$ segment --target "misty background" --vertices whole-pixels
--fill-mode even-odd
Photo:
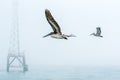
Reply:
[[[120,26],[120,5],[120,1],[118,0],[83,0],[30,0],[19,0],[19,15],[19,28],[20,48],[21,52],[25,52],[26,57],[26,61],[28,65],[28,66],[47,65],[70,65],[81,66],[85,65],[90,66],[120,66],[120,35],[119,37],[120,31],[119,32]],[[12,15],[12,0],[0,0],[0,68],[6,68],[7,57],[8,53],[10,36],[11,35]],[[78,37],[72,38],[67,39],[69,40],[61,40],[50,38],[52,37],[43,38],[41,37],[48,33],[52,31],[52,29],[46,20],[44,12],[46,8],[50,10],[55,19],[58,23],[60,25],[61,29],[64,34],[71,34],[71,33],[77,36]],[[96,37],[92,36],[89,36],[91,33],[96,32],[96,27],[99,27],[97,26],[101,27],[103,38]]]

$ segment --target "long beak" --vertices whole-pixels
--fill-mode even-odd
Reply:
[[[90,35],[90,36],[94,34],[93,33],[91,34]]]
[[[91,36],[93,34],[88,35]]]
[[[48,34],[42,37],[44,38],[53,34],[52,32]]]
[[[72,34],[67,37],[76,37],[76,35]]]
[[[76,35],[72,34],[71,35],[72,37],[76,37]]]

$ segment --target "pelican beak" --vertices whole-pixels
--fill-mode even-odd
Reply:
[[[91,34],[90,35],[90,36],[94,34],[93,33]]]
[[[77,37],[73,34],[71,34],[71,37]]]

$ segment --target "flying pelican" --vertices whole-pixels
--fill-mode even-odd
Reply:
[[[75,37],[75,35],[71,34],[72,35],[68,35],[62,34],[60,27],[53,17],[49,10],[47,9],[45,9],[45,15],[48,22],[52,28],[53,30],[53,32],[51,32],[48,34],[44,36],[43,37],[43,38],[49,36],[53,37],[51,38],[62,39],[67,39],[69,37]]]
[[[97,29],[96,33],[92,33],[91,35],[93,35],[97,37],[104,37],[102,36],[101,35],[101,28],[100,27],[96,27],[96,31]]]

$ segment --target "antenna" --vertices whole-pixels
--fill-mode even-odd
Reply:
[[[12,13],[13,11],[12,15],[13,13],[12,18],[12,23],[11,30],[10,41],[9,45],[10,45],[7,58],[7,72],[9,72],[9,69],[12,68],[23,68],[23,71],[27,71],[28,70],[28,66],[26,64],[25,57],[24,53],[22,53],[20,52],[20,48],[19,33],[19,15],[18,17],[19,13],[18,15],[19,11],[18,13],[19,8],[18,10],[19,3],[18,5],[18,0],[13,0],[13,7],[12,5],[13,9]]]

